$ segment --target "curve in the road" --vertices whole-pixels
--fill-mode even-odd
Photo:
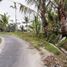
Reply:
[[[4,42],[5,45],[3,49],[1,54],[0,55],[0,67],[43,67],[43,64],[42,64],[40,56],[37,50],[35,49],[29,49],[29,43],[25,42],[25,41],[15,37],[11,36],[3,36],[5,40],[5,44]]]

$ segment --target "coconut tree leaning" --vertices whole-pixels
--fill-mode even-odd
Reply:
[[[40,17],[41,18],[44,31],[45,32],[47,33],[47,28],[46,28],[48,24],[46,18],[46,5],[47,7],[46,2],[48,1],[50,0],[45,1],[47,0],[27,0],[25,1],[29,4],[35,4],[36,9],[37,7],[37,12],[36,12]],[[24,11],[26,14],[26,11],[29,11],[31,9],[21,4],[20,5],[20,10]],[[34,10],[31,11],[32,13],[33,11]],[[48,3],[49,3],[50,2],[48,2]],[[34,11],[34,12],[35,12],[36,11]]]
[[[51,6],[55,8],[54,9],[56,8],[58,10],[57,14],[58,12],[59,19],[61,26],[61,32],[63,36],[66,35],[67,35],[67,28],[66,24],[67,26],[66,19],[67,16],[66,15],[67,11],[65,11],[65,6],[67,2],[67,0],[26,0],[27,2],[27,3],[31,4],[35,4],[35,5],[37,8],[38,15],[40,16],[42,21],[44,32],[48,33],[47,32],[47,28],[48,24],[46,19],[47,7],[50,3],[54,6]],[[25,11],[26,12],[28,8],[29,7],[23,7],[22,3],[21,5],[21,9]],[[47,3],[47,4],[46,5],[46,3]]]

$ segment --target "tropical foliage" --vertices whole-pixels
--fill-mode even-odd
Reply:
[[[32,25],[29,26],[30,29],[28,29],[37,35],[35,36],[39,36],[41,28],[41,24],[39,20],[38,16],[34,16],[34,20],[32,21]]]
[[[9,20],[9,16],[7,16],[4,12],[4,15],[0,14],[0,29],[1,31],[5,31]]]
[[[15,32],[16,30],[16,24],[12,23],[10,23],[9,25],[8,23],[7,30],[5,31],[10,32]]]
[[[15,9],[15,24],[13,23],[8,24],[9,17],[5,14],[4,15],[0,15],[0,31],[15,32],[15,34],[21,37],[26,40],[32,42],[30,43],[34,44],[34,48],[35,46],[38,50],[39,47],[42,47],[55,54],[55,55],[59,55],[57,56],[61,55],[61,48],[66,51],[67,51],[67,38],[64,40],[62,41],[60,40],[64,38],[62,37],[67,37],[67,0],[25,0],[28,6],[25,5],[21,3],[13,2],[15,4],[10,6],[14,9]],[[19,8],[19,9],[21,12],[24,18],[24,21],[20,27],[20,32],[21,31],[20,33],[16,32],[19,31],[19,30],[17,30],[18,25],[17,22],[17,9]],[[35,7],[35,9],[33,9],[32,10],[31,5],[34,5]],[[20,9],[18,6],[17,8],[17,4],[18,4],[20,5]],[[29,17],[28,15],[29,13]],[[62,52],[64,52],[63,50]],[[63,67],[65,67],[64,65]]]

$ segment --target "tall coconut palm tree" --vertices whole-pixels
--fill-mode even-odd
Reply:
[[[57,5],[58,14],[61,27],[61,32],[63,36],[67,36],[67,9],[66,11],[67,7],[66,8],[67,4],[67,0],[55,0],[55,1]]]
[[[10,6],[11,7],[14,9],[15,9],[15,20],[16,30],[17,28],[17,3],[16,2],[12,2],[15,4]]]
[[[50,3],[53,5],[52,8],[57,9],[53,11],[57,12],[58,15],[61,28],[60,27],[62,35],[63,36],[67,36],[67,0],[51,0],[53,1],[50,0]]]
[[[11,7],[14,9],[15,9],[15,24],[17,19],[16,18],[16,13],[17,9],[16,2],[12,2],[15,4],[10,6]]]
[[[45,31],[47,32],[47,26],[48,24],[46,18],[47,8],[46,8],[50,3],[54,6],[51,6],[55,8],[54,9],[56,8],[58,11],[59,20],[61,25],[61,31],[63,35],[66,35],[67,33],[67,28],[66,24],[67,26],[66,21],[66,14],[67,12],[65,12],[65,6],[64,8],[65,4],[66,6],[67,0],[26,0],[27,2],[27,3],[31,4],[35,4],[36,8],[37,6],[37,11],[41,18],[44,30]],[[25,6],[21,4],[21,8],[23,12],[23,10],[27,11],[28,7],[25,7]],[[47,6],[46,4],[47,2]],[[24,8],[23,9],[23,7],[24,7]]]

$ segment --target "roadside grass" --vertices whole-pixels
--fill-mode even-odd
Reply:
[[[42,37],[41,39],[41,37],[37,37],[34,33],[20,32],[8,32],[10,33],[6,32],[1,32],[0,35],[4,35],[2,34],[9,35],[14,35],[21,38],[22,39],[23,39],[31,43],[34,47],[38,49],[39,47],[43,47],[50,52],[51,52],[56,55],[59,55],[60,53],[60,51],[56,48],[54,46],[50,45],[50,43],[45,40],[46,39]]]
[[[36,48],[40,46],[38,44],[40,43],[40,39],[36,37],[35,36],[33,33],[29,33],[23,32],[24,33],[20,32],[13,32],[15,33],[11,33],[21,38],[22,39],[23,39],[29,42],[35,47],[36,47]]]
[[[23,39],[31,43],[35,48],[39,49],[39,47],[42,47],[55,55],[55,58],[56,56],[61,63],[62,65],[63,63],[64,67],[67,67],[66,61],[67,63],[67,58],[65,54],[62,53],[56,48],[48,42],[43,38],[40,38],[36,36],[32,33],[24,33],[20,32],[16,32],[14,33],[10,33],[21,38],[22,39]],[[65,62],[64,63],[64,61],[65,61]]]
[[[44,38],[40,38],[34,35],[34,33],[28,33],[22,32],[24,33],[20,32],[13,32],[15,33],[10,33],[21,38],[31,43],[34,47],[38,49],[39,47],[43,47],[48,50],[48,51],[54,53],[52,54],[59,55],[60,53],[60,51],[58,49],[51,45],[47,42],[46,41]]]

